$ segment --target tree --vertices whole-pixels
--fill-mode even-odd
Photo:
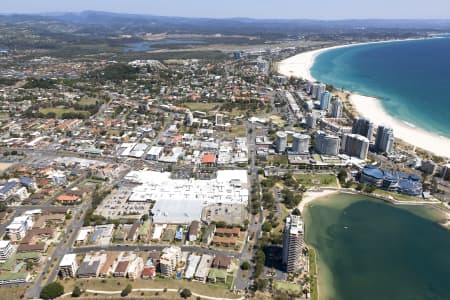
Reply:
[[[301,214],[300,210],[297,208],[295,208],[292,212],[291,214],[294,215],[300,216]]]
[[[373,193],[376,189],[376,187],[372,186],[365,186],[364,191],[367,193]]]
[[[77,286],[75,286],[72,292],[71,297],[80,297],[81,295],[81,289]]]
[[[267,288],[268,284],[268,280],[266,279],[257,279],[255,282],[255,288],[258,290],[263,291]]]
[[[132,288],[131,284],[128,284],[121,292],[121,296],[124,297],[131,293],[132,292]]]
[[[364,184],[360,183],[356,186],[355,190],[356,189],[358,191],[362,191],[364,188]]]
[[[347,178],[347,174],[346,170],[342,168],[343,169],[340,169],[337,176],[339,181],[341,184],[345,183],[345,182]]]
[[[302,198],[302,194],[296,193],[293,192],[287,189],[283,189],[282,192],[282,193],[284,197],[284,204],[285,204],[287,208],[291,209],[295,207],[301,202]]]
[[[54,282],[47,285],[42,289],[40,294],[40,298],[45,299],[54,299],[64,294],[64,287],[58,282]]]
[[[342,185],[344,188],[350,188],[352,186],[352,182],[350,181],[348,181],[346,182]]]
[[[31,271],[33,268],[34,264],[32,260],[27,260],[26,263],[26,269],[27,271]]]
[[[277,300],[289,300],[289,296],[284,292],[278,292],[277,296],[276,294],[274,299]]]
[[[255,266],[255,270],[253,274],[254,278],[258,278],[262,273],[264,269],[265,261],[266,258],[265,255],[264,251],[262,249],[258,249],[255,254],[255,262],[256,262]]]
[[[249,270],[251,266],[250,262],[248,261],[244,261],[241,265],[241,269],[244,270]]]
[[[180,292],[180,296],[185,299],[189,298],[192,294],[190,290],[185,288],[186,289],[184,289]]]
[[[266,192],[264,193],[263,194],[262,199],[264,203],[265,208],[270,209],[273,207],[274,203],[274,197],[272,193],[273,192]]]
[[[270,232],[272,229],[272,225],[271,223],[266,221],[267,222],[264,222],[262,226],[262,230],[265,232]]]

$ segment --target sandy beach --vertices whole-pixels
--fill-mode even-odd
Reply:
[[[450,157],[450,139],[424,130],[420,128],[415,127],[411,124],[395,119],[384,110],[380,101],[375,98],[353,94],[348,98],[352,104],[354,109],[361,115],[368,118],[376,125],[384,124],[390,126],[394,129],[394,135],[405,142],[423,149],[443,157]]]
[[[371,120],[376,125],[384,125],[391,126],[394,130],[395,137],[405,142],[440,156],[446,157],[450,157],[450,139],[414,126],[414,125],[394,118],[385,111],[379,99],[371,97],[355,94],[351,94],[349,99],[357,113]],[[354,44],[350,45],[344,45],[310,51],[293,56],[279,63],[278,68],[279,73],[288,76],[293,76],[302,78],[311,81],[315,81],[310,72],[310,70],[314,63],[316,57],[323,52],[333,49],[352,46],[361,44]]]
[[[327,196],[339,193],[339,191],[335,190],[324,190],[320,191],[308,190],[303,196],[303,198],[298,207],[301,213],[302,212],[303,213],[304,208],[310,203],[317,199]]]

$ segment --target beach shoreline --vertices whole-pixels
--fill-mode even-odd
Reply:
[[[319,261],[317,249],[311,245],[308,244],[305,239],[306,245],[310,248],[314,249],[316,265],[316,269],[313,273],[316,275],[316,279],[318,299],[320,299],[320,295],[328,294],[332,294],[332,277],[330,271],[326,268],[324,268]],[[298,206],[302,216],[304,215],[304,210],[309,206],[315,201],[319,199],[322,199],[329,196],[341,193],[337,190],[322,190],[318,191],[312,190],[308,190],[304,195],[302,200]]]
[[[393,128],[395,138],[439,156],[446,157],[450,157],[449,148],[450,150],[450,139],[428,131],[405,121],[395,118],[388,113],[383,107],[380,100],[374,97],[362,95],[348,91],[344,91],[349,94],[348,100],[356,113],[360,116],[366,117],[376,125],[386,125]],[[292,76],[302,78],[309,81],[317,81],[312,75],[310,71],[314,63],[317,56],[324,52],[340,48],[377,43],[387,43],[409,41],[416,39],[407,39],[405,40],[394,40],[375,42],[351,44],[329,47],[310,51],[298,54],[280,62],[278,66],[278,72],[285,76]]]
[[[302,214],[304,212],[303,211],[306,207],[307,206],[317,199],[336,194],[340,193],[340,191],[338,190],[325,190],[317,191],[309,190],[304,194],[303,198],[298,207],[298,208]]]
[[[302,206],[302,216],[304,217],[305,225],[305,243],[309,248],[313,249],[316,257],[316,272],[318,299],[329,299],[336,294],[336,288],[334,284],[334,275],[326,262],[321,259],[319,250],[311,242],[306,239],[306,234],[308,231],[309,226],[321,225],[323,223],[313,223],[313,218],[309,209],[313,207],[313,202],[318,201],[319,205],[327,205],[333,202],[332,206],[340,210],[345,214],[346,208],[350,203],[355,201],[350,199],[358,199],[357,201],[372,199],[375,201],[403,209],[403,205],[397,205],[401,203],[393,203],[376,195],[365,195],[358,192],[346,189],[340,190],[311,190],[306,192],[304,199],[306,203]],[[417,217],[432,220],[433,222],[437,222],[437,218],[430,215],[417,214]],[[436,210],[437,214],[442,215],[442,212],[433,207],[429,207],[423,204],[420,204],[433,211]],[[338,198],[347,194],[353,196],[349,199]],[[450,224],[448,223],[435,223],[446,228],[446,225]],[[361,199],[357,196],[364,196],[364,199]],[[410,203],[411,207],[415,207],[416,205]],[[448,219],[450,215],[446,215]]]

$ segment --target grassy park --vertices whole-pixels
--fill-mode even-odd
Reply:
[[[297,181],[299,183],[307,187],[319,186],[322,187],[338,187],[337,183],[337,179],[335,175],[333,174],[295,174],[294,177]]]

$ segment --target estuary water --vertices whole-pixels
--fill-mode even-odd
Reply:
[[[450,232],[436,222],[444,217],[431,208],[413,206],[393,206],[382,201],[359,195],[338,194],[326,197],[311,203],[304,212],[307,243],[316,249],[319,269],[319,290],[320,300],[391,300],[438,300],[450,299]]]

